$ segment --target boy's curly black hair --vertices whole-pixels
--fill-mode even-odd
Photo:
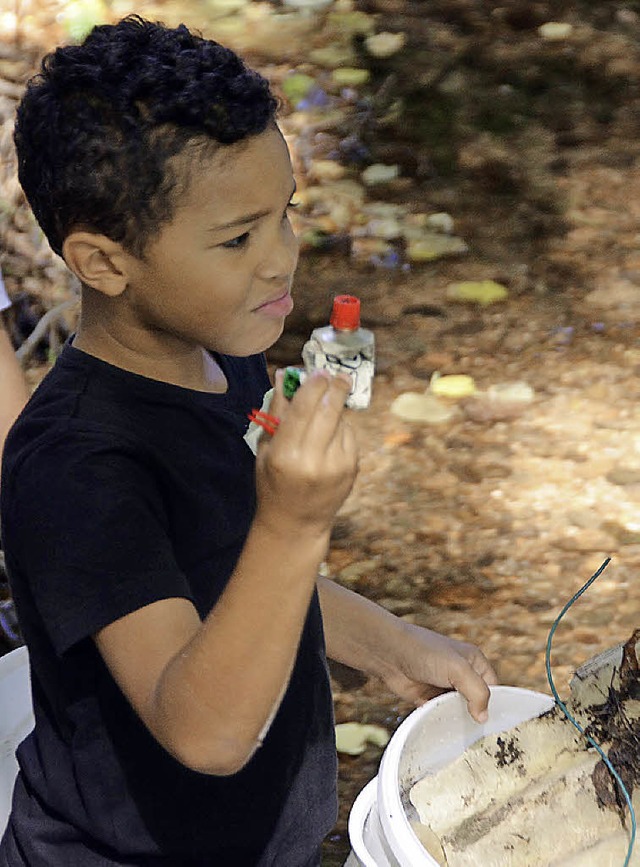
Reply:
[[[179,153],[198,154],[263,132],[275,118],[276,102],[265,79],[247,67],[233,51],[190,32],[184,24],[172,29],[131,15],[116,24],[95,27],[81,45],[58,48],[43,59],[40,73],[30,81],[18,109],[14,136],[18,157],[20,182],[38,222],[54,250],[60,254],[65,237],[75,226],[96,231],[118,242],[132,254],[143,257],[146,245],[173,216],[177,196],[186,188],[190,174],[169,161]]]

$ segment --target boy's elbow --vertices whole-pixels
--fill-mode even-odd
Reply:
[[[227,740],[219,740],[214,744],[209,743],[205,745],[186,742],[171,745],[168,750],[180,763],[190,770],[203,774],[217,776],[231,776],[241,771],[248,763],[256,751],[259,745],[256,741],[246,742],[234,738]]]

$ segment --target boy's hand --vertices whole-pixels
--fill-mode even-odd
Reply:
[[[272,437],[262,435],[258,451],[256,468],[257,480],[258,509],[256,519],[280,532],[299,532],[328,533],[338,510],[350,492],[357,473],[357,449],[354,434],[345,418],[345,403],[352,382],[346,377],[331,375],[323,371],[314,372],[298,390],[290,402],[285,398],[282,391],[283,371],[277,371],[274,395],[269,412],[280,419],[279,427]]]
[[[489,686],[498,683],[495,672],[483,653],[476,646],[452,639],[426,629],[410,624],[404,624],[407,630],[403,640],[399,642],[396,666],[381,675],[387,686],[398,695],[418,705],[447,690],[456,689],[466,698],[470,715],[479,722],[486,722],[489,697]]]

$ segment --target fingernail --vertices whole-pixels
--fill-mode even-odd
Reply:
[[[487,723],[488,719],[488,713],[485,709],[485,711],[480,712],[477,717],[477,722],[481,724]]]

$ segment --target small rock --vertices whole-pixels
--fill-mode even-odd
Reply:
[[[391,240],[399,238],[402,232],[399,222],[394,218],[386,219],[374,219],[369,221],[364,228],[364,232],[368,235],[378,238],[382,238],[387,240]]]
[[[616,539],[619,544],[623,546],[640,544],[640,530],[629,527],[619,522],[613,521],[607,521],[602,524],[602,529],[610,533]]]
[[[592,510],[570,510],[566,516],[568,521],[575,526],[584,529],[596,529],[600,523],[600,516]]]
[[[430,214],[426,219],[425,223],[428,228],[444,234],[452,234],[454,230],[454,220],[447,212],[439,212],[438,213]]]
[[[560,22],[550,21],[541,25],[538,29],[539,35],[545,40],[551,42],[566,40],[572,33],[574,28],[572,24],[565,22]]]
[[[312,162],[309,168],[309,176],[318,181],[328,181],[332,182],[342,179],[346,173],[346,168],[339,163],[333,160],[317,160]]]
[[[389,255],[393,250],[393,246],[382,238],[372,237],[364,237],[360,238],[354,238],[351,245],[351,254],[354,259],[358,261],[370,261],[372,257],[383,257]]]
[[[356,582],[373,571],[379,566],[379,562],[373,558],[365,561],[360,561],[350,564],[340,571],[339,576],[340,581],[347,583],[352,583]]]
[[[465,413],[472,419],[476,421],[491,421],[504,420],[515,417],[523,412],[533,401],[535,397],[535,391],[526,383],[520,382],[502,383],[492,385],[484,392],[479,392],[470,399],[465,405]]]
[[[599,645],[601,641],[600,634],[596,631],[583,628],[576,628],[571,634],[572,641],[584,644],[590,644]]]
[[[385,609],[398,616],[404,616],[412,614],[416,607],[415,601],[409,599],[405,600],[390,597],[390,598],[382,597],[376,601]]]
[[[339,9],[340,0],[337,0],[333,11],[329,15],[329,22],[335,30],[339,33],[340,37],[349,39],[355,36],[371,35],[375,29],[375,18],[367,13],[353,9],[351,3],[351,8],[347,8],[347,4],[342,0],[345,9]]]
[[[606,285],[592,291],[585,296],[584,303],[589,306],[595,308],[603,314],[608,314],[609,318],[613,316],[620,321],[640,321],[640,286],[626,279],[613,280]]]
[[[624,486],[640,484],[640,467],[616,466],[606,473],[606,480],[612,484]]]
[[[406,37],[404,33],[392,33],[384,31],[372,35],[366,38],[365,43],[365,47],[370,54],[378,58],[388,58],[402,49],[406,41]]]
[[[373,186],[386,183],[398,177],[399,173],[399,165],[389,165],[378,163],[369,166],[362,172],[361,179],[366,186]]]
[[[334,1],[332,0],[282,0],[283,4],[303,12],[318,12]]]
[[[554,541],[554,546],[564,551],[587,552],[595,551],[602,552],[607,552],[615,550],[617,546],[611,534],[605,532],[601,530],[584,530],[572,527],[567,529],[565,535]]]
[[[454,363],[454,359],[452,355],[447,352],[428,352],[415,359],[412,363],[412,373],[417,376],[424,379],[430,379],[434,372],[444,367],[446,368]]]
[[[405,392],[397,397],[393,402],[390,408],[390,412],[397,417],[407,421],[437,424],[449,421],[456,415],[455,407],[446,405],[434,395],[424,394],[416,392]]]
[[[355,59],[354,53],[349,46],[334,43],[325,46],[313,49],[309,53],[309,58],[312,63],[316,63],[321,66],[333,69],[346,66],[351,66]]]

